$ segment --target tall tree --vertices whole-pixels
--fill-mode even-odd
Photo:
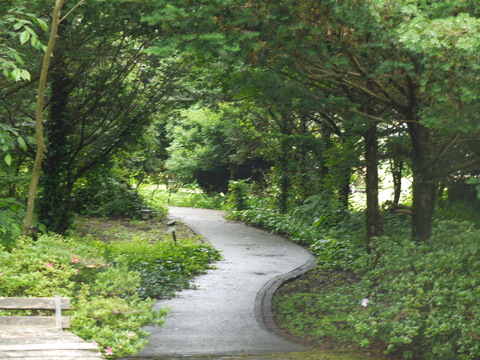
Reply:
[[[424,0],[394,2],[379,0],[347,1],[348,2],[299,0],[287,2],[260,1],[255,3],[236,1],[224,4],[223,13],[215,17],[224,33],[244,39],[244,32],[255,38],[258,45],[252,56],[270,67],[283,68],[288,64],[306,78],[325,88],[335,87],[345,92],[353,101],[349,109],[354,114],[363,114],[366,125],[372,119],[380,123],[393,121],[396,126],[410,136],[410,145],[407,151],[412,165],[413,181],[413,236],[421,242],[429,239],[435,200],[434,196],[437,179],[464,168],[476,165],[480,160],[472,154],[466,160],[460,159],[454,167],[446,155],[457,146],[470,141],[478,141],[478,123],[475,119],[478,93],[478,57],[474,57],[479,48],[478,6],[459,1],[433,4]],[[453,93],[447,90],[453,82],[456,86]]]
[[[53,52],[58,31],[58,27],[61,20],[61,11],[64,4],[64,0],[57,0],[52,13],[50,36],[43,60],[38,89],[35,123],[35,129],[37,148],[28,195],[27,210],[22,232],[26,236],[29,232],[33,221],[36,193],[39,180],[45,146],[43,134],[43,112],[46,86],[47,84],[47,78],[50,62]]]
[[[126,142],[133,141],[150,122],[151,116],[157,111],[174,87],[175,81],[185,70],[182,59],[160,58],[146,52],[152,44],[160,41],[167,35],[141,22],[141,13],[151,11],[150,4],[125,1],[86,2],[60,24],[55,55],[51,62],[47,93],[50,100],[45,104],[46,115],[44,122],[47,151],[42,163],[43,175],[39,183],[42,193],[39,203],[39,218],[51,231],[64,232],[72,221],[70,199],[75,182],[94,167],[104,162]],[[32,93],[29,86],[12,84],[4,93],[2,100],[5,105],[2,113],[9,114],[10,125],[28,135],[31,105],[23,95]],[[41,2],[30,4],[40,14],[45,4]],[[72,10],[75,4],[66,3],[66,12]],[[39,78],[33,74],[31,84]]]

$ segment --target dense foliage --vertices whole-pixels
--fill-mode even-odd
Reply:
[[[217,251],[207,245],[187,240],[181,240],[176,244],[156,238],[156,243],[138,240],[133,242],[119,241],[109,245],[104,242],[82,239],[75,240],[54,235],[43,235],[35,241],[28,238],[22,238],[10,253],[0,248],[0,293],[4,296],[40,296],[50,297],[55,294],[70,298],[72,302],[72,309],[65,313],[71,316],[71,331],[88,341],[95,341],[104,351],[108,347],[114,358],[134,354],[145,345],[148,333],[141,328],[147,324],[162,323],[168,310],[162,308],[157,311],[153,310],[154,301],[152,297],[158,298],[168,296],[184,287],[188,286],[188,280],[194,275],[205,270],[211,262],[217,260],[219,256]]]
[[[71,316],[71,331],[81,336],[88,341],[96,341],[103,350],[109,347],[114,350],[115,355],[132,354],[144,346],[147,333],[140,328],[144,325],[163,321],[166,311],[163,309],[158,312],[152,310],[153,300],[140,300],[136,290],[141,282],[141,274],[129,270],[123,266],[112,266],[106,262],[104,245],[92,242],[80,242],[57,236],[41,236],[36,242],[29,239],[22,239],[11,253],[1,250],[0,290],[3,296],[41,296],[50,297],[55,294],[71,298],[73,308],[66,314]]]
[[[431,245],[420,245],[412,241],[407,234],[376,239],[374,244],[378,251],[373,257],[358,251],[351,260],[355,265],[355,271],[341,272],[332,270],[341,268],[337,260],[320,255],[319,259],[323,265],[324,272],[308,280],[301,280],[286,287],[276,299],[278,319],[288,331],[319,346],[325,341],[333,339],[340,342],[339,346],[347,346],[352,343],[363,347],[382,348],[386,353],[408,359],[476,359],[480,354],[477,336],[479,329],[478,313],[480,305],[477,294],[479,269],[478,254],[479,249],[478,242],[479,231],[467,223],[444,221],[437,224],[434,229]],[[321,286],[308,288],[307,286],[319,282]],[[287,292],[289,286],[298,288]],[[302,281],[307,281],[307,285],[301,286]]]
[[[387,236],[375,238],[368,253],[362,240],[365,232],[360,213],[339,210],[322,203],[319,199],[310,199],[316,206],[299,208],[296,212],[285,215],[267,209],[268,202],[245,198],[248,207],[240,210],[231,211],[231,215],[242,220],[286,235],[291,239],[307,246],[317,257],[318,269],[284,286],[273,301],[278,323],[293,336],[321,348],[348,348],[354,346],[381,350],[392,356],[419,359],[476,359],[480,355],[477,336],[479,323],[477,314],[480,306],[477,290],[480,271],[478,258],[480,230],[471,222],[466,222],[436,219],[430,244],[420,244],[412,240],[408,228],[408,218],[388,213],[383,214]],[[445,210],[439,209],[439,214],[445,214]]]

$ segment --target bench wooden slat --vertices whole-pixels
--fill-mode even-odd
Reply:
[[[91,358],[98,360],[103,358],[99,352],[96,356],[95,352],[80,350],[49,350],[43,351],[39,350],[37,351],[6,351],[0,353],[0,359],[25,359],[29,359],[29,358],[38,360],[43,359],[47,360],[58,359],[65,359],[68,357],[74,359],[82,359],[86,357]]]
[[[56,317],[54,316],[0,316],[0,328],[57,328]],[[61,319],[62,320],[61,327],[64,328],[70,328],[70,317],[66,316],[62,316]]]
[[[62,343],[56,343],[52,344],[46,343],[38,344],[17,344],[13,345],[9,344],[6,345],[0,344],[0,351],[21,351],[54,350],[90,350],[98,353],[98,348],[95,344],[86,342],[64,342]]]
[[[28,356],[25,354],[20,355],[22,356],[16,355],[11,355],[7,357],[1,354],[0,355],[0,360],[9,360],[13,359],[22,360],[101,360],[105,358],[99,356],[81,355],[77,355],[72,357],[68,355],[62,354],[56,355],[50,354],[47,358],[37,354],[33,354],[33,356]]]
[[[55,310],[55,298],[33,298],[11,297],[0,297],[0,309],[3,310]],[[61,309],[66,310],[70,309],[70,298],[61,298]]]

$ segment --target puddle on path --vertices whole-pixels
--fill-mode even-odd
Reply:
[[[133,358],[136,360],[367,360],[382,359],[380,358],[368,353],[363,354],[344,352],[315,352],[286,353],[272,354],[246,355],[210,356],[167,356],[163,357]]]

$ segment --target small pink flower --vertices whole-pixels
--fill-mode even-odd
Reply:
[[[46,262],[46,267],[52,267],[53,265],[53,263],[49,262],[47,264]]]
[[[367,298],[364,298],[362,301],[361,305],[365,307],[367,307],[369,302],[371,301]]]
[[[3,276],[5,275],[2,273],[0,273],[0,277]]]
[[[81,261],[75,256],[74,255],[71,262],[74,263],[78,263]]]
[[[105,355],[109,356],[107,355],[112,355],[114,354],[112,348],[109,346],[106,348]]]
[[[91,343],[96,346],[98,346],[98,344],[94,339]]]

